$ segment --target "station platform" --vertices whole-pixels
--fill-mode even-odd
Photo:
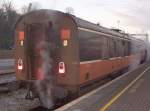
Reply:
[[[146,63],[141,65],[136,69],[132,70],[115,79],[91,92],[57,109],[54,111],[150,111],[150,63]]]

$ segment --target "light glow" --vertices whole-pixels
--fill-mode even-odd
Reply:
[[[24,40],[25,35],[24,32],[25,31],[20,31],[19,34],[19,40],[22,40],[20,41]]]
[[[21,47],[22,46],[24,45],[24,41],[22,39],[20,42]]]
[[[70,33],[71,35],[70,29],[62,29],[61,32],[61,38],[62,40],[66,40],[70,39]]]
[[[23,70],[23,63],[22,59],[18,59],[18,70]]]
[[[63,45],[64,47],[68,46],[68,40],[63,40]]]
[[[18,69],[21,70],[23,69],[23,66],[18,66]]]
[[[59,65],[59,72],[60,74],[64,74],[65,72],[65,66],[64,62],[60,62]]]

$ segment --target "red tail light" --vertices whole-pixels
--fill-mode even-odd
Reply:
[[[64,40],[68,40],[69,39],[71,34],[70,29],[62,29],[61,32],[61,39]]]
[[[60,74],[64,74],[65,72],[65,66],[64,62],[60,62],[59,65],[59,72]]]
[[[17,65],[18,69],[19,70],[23,70],[23,63],[22,59],[18,59],[18,67]]]
[[[19,34],[19,40],[22,40],[20,41],[24,40],[25,35],[24,32],[25,31],[20,31]]]

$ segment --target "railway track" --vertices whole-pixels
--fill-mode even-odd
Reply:
[[[0,93],[4,92],[13,91],[11,90],[16,90],[18,87],[18,83],[17,83],[15,75],[14,70],[0,70]]]

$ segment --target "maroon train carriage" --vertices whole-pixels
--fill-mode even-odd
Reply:
[[[147,52],[145,43],[141,40],[133,38],[126,34],[102,27],[84,20],[78,18],[72,15],[56,11],[50,10],[37,10],[29,13],[21,17],[18,21],[15,28],[15,47],[16,51],[15,53],[16,75],[17,79],[28,84],[28,90],[33,92],[33,96],[37,95],[40,99],[43,105],[48,108],[52,107],[55,103],[57,99],[62,99],[74,95],[79,94],[81,90],[90,84],[92,84],[96,81],[98,82],[103,78],[129,67],[135,66],[145,61]]]

